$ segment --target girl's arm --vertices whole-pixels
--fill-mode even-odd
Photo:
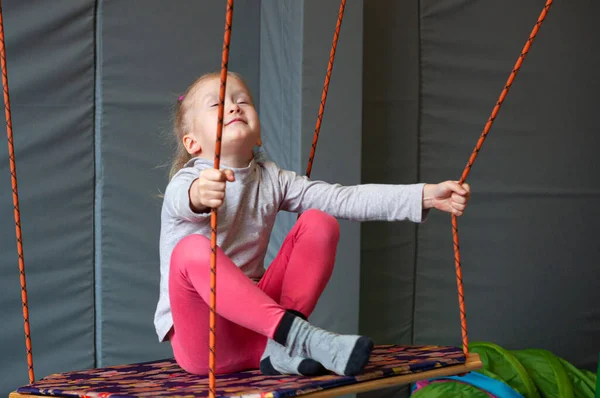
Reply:
[[[343,186],[339,184],[332,184],[321,181],[312,181],[291,171],[279,170],[279,180],[282,191],[283,200],[281,206],[282,210],[299,213],[312,208],[319,209],[335,217],[355,221],[400,221],[407,220],[418,223],[423,222],[426,218],[428,211],[423,205],[423,195],[425,184],[397,185],[373,184],[367,184],[351,186]]]

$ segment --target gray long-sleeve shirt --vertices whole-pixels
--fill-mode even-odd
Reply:
[[[264,260],[273,226],[278,211],[301,213],[309,209],[319,209],[337,218],[358,221],[369,221],[373,220],[422,222],[425,216],[422,206],[422,192],[424,184],[397,185],[370,184],[351,186],[344,186],[311,180],[294,172],[280,169],[274,162],[255,159],[245,168],[230,168],[235,173],[235,182],[227,182],[225,200],[218,213],[217,244],[248,277],[255,281],[259,281],[265,272]],[[198,214],[191,211],[188,191],[193,181],[198,178],[201,170],[213,167],[213,161],[196,158],[189,161],[172,179],[166,188],[161,215],[160,254],[160,293],[154,320],[159,341],[163,341],[173,324],[169,298],[168,285],[170,260],[173,249],[180,240],[189,234],[201,234],[210,239],[210,213]],[[221,164],[222,170],[228,166]]]

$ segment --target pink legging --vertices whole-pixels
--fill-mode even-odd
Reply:
[[[295,310],[308,317],[312,312],[332,273],[339,239],[339,226],[336,219],[318,210],[308,210],[299,219],[284,241],[278,254],[258,284],[249,279],[219,247],[217,251],[217,282],[216,373],[228,373],[257,368],[268,338],[272,338],[285,310]],[[210,240],[201,235],[190,235],[179,242],[172,253],[169,284],[171,308],[174,326],[169,336],[176,362],[188,372],[202,375],[208,373],[209,343],[210,258]]]

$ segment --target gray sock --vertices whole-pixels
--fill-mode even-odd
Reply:
[[[274,375],[289,374],[309,376],[314,376],[326,373],[326,369],[318,362],[312,359],[299,356],[291,356],[286,353],[285,347],[274,341],[269,338],[264,352],[261,358],[260,365],[261,373],[267,375]]]
[[[320,363],[326,368],[340,375],[355,375],[361,371],[368,362],[371,351],[374,345],[369,338],[356,335],[343,335],[332,333],[314,326],[298,317],[287,313],[281,325],[281,334],[277,334],[276,340],[281,342],[278,338],[282,340],[284,334],[286,353],[292,357],[302,357],[311,358]]]

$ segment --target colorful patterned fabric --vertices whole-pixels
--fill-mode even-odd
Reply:
[[[218,396],[224,398],[278,398],[298,396],[322,390],[359,383],[365,381],[418,372],[464,363],[466,359],[461,349],[453,347],[380,345],[375,347],[368,365],[361,374],[353,377],[330,374],[312,378],[297,376],[264,376],[257,370],[217,376],[216,386]],[[208,396],[208,377],[192,375],[181,369],[173,359],[117,366],[51,375],[33,384],[19,388],[17,392],[24,394],[33,394],[51,396],[93,398],[125,398],[159,396],[164,397],[175,396],[204,397]]]

